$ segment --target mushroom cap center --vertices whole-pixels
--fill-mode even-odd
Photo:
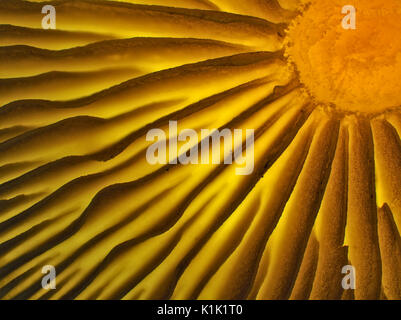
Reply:
[[[397,0],[310,0],[302,13],[293,22],[288,31],[286,53],[289,59],[296,67],[301,81],[311,96],[320,103],[333,106],[338,110],[367,113],[379,113],[389,109],[401,106],[401,1]],[[355,9],[355,29],[344,29],[344,22],[350,22],[351,12],[343,13],[343,7],[352,4]]]

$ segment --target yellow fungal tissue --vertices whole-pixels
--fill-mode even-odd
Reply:
[[[0,0],[0,299],[235,300],[352,300],[401,299],[401,0]],[[180,312],[163,303],[159,314]]]
[[[370,113],[379,113],[387,109],[398,107],[401,103],[401,38],[399,34],[401,27],[401,2],[396,0],[389,0],[351,1],[356,10],[356,28],[352,30],[344,29],[342,23],[344,16],[341,11],[343,7],[350,4],[350,1],[336,0],[314,0],[307,3],[301,14],[294,20],[289,29],[289,46],[287,52],[299,72],[300,80],[315,99],[324,104],[330,104],[341,110]]]

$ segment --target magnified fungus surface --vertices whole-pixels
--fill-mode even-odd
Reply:
[[[401,37],[401,2],[396,0],[310,0],[90,0],[30,1],[0,0],[0,299],[401,299]],[[238,174],[239,163],[189,161],[185,156],[203,143],[187,137],[214,129],[253,133],[254,141],[234,139],[235,149],[252,156],[249,174]],[[153,144],[148,133],[164,134],[164,149],[169,161],[150,162],[147,156]],[[42,286],[44,266],[53,266],[57,274],[55,291]],[[55,28],[43,29],[43,5],[55,7]],[[351,265],[357,280],[349,289],[344,268]],[[355,28],[344,28],[344,23],[352,23],[352,11],[343,12],[346,5],[355,7]],[[210,146],[197,155],[207,160],[218,152]]]

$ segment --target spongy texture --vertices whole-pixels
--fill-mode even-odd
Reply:
[[[344,0],[313,0],[306,8],[303,14],[296,19],[289,29],[287,53],[295,64],[299,72],[301,81],[312,95],[319,101],[326,104],[333,104],[340,110],[373,113],[381,112],[389,108],[396,107],[401,104],[401,59],[401,38],[397,36],[401,27],[401,2],[396,0],[389,0],[384,2],[380,0],[362,0],[353,2],[356,12],[356,29],[344,29],[342,23],[347,14],[342,13],[343,7],[350,4]]]

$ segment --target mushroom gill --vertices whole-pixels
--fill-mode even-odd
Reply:
[[[354,2],[362,16],[360,30],[340,30],[342,1],[256,0],[127,0],[116,1],[86,0],[36,1],[4,0],[0,2],[0,213],[0,299],[401,299],[401,120],[399,83],[395,81],[400,75],[399,51],[401,43],[386,33],[400,25],[400,12],[393,9],[382,26],[375,26],[372,42],[367,34],[370,22],[379,20],[376,0]],[[170,121],[177,121],[179,130],[190,128],[199,133],[204,128],[255,129],[254,172],[246,176],[236,175],[234,165],[148,164],[146,132],[157,127],[168,132]],[[57,30],[43,30],[41,26],[43,2],[55,6],[57,14]],[[57,290],[44,290],[41,285],[43,265],[54,265],[57,271]],[[356,268],[356,290],[343,290],[341,269],[348,264]],[[400,5],[396,0],[389,0],[396,10]]]

